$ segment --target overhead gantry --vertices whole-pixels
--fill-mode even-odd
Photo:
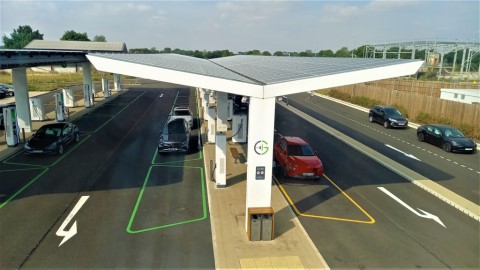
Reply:
[[[216,91],[217,105],[215,113],[210,116],[209,125],[217,123],[208,128],[215,134],[214,141],[216,145],[216,166],[223,169],[216,170],[216,182],[218,188],[228,188],[226,181],[226,129],[227,113],[226,106],[228,93],[250,97],[248,116],[248,134],[246,212],[251,208],[271,207],[271,199],[275,105],[275,97],[315,90],[415,74],[424,61],[416,60],[386,59],[328,58],[281,57],[270,56],[233,56],[208,60],[173,54],[88,54],[87,57],[97,70],[204,89],[203,93],[207,95],[212,91]],[[246,214],[245,228],[248,228],[248,218]],[[258,173],[263,174],[259,178]]]

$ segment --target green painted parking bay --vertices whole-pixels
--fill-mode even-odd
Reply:
[[[143,185],[140,189],[138,198],[134,208],[127,228],[127,232],[132,233],[139,233],[176,226],[181,226],[188,223],[201,221],[207,218],[207,208],[205,182],[203,168],[199,167],[159,165],[152,165],[149,169]]]

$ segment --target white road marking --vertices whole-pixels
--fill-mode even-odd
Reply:
[[[378,189],[379,189],[386,194],[402,205],[409,210],[418,216],[424,218],[431,219],[435,221],[441,225],[446,228],[446,227],[443,223],[438,217],[423,210],[419,208],[416,208],[421,212],[419,212],[401,200],[385,188],[383,187],[378,187]]]
[[[82,196],[70,213],[57,231],[56,234],[57,236],[64,237],[60,244],[59,243],[59,247],[77,233],[77,229],[76,222],[75,220],[73,224],[69,230],[65,231],[65,228],[75,215],[80,209],[90,196]]]
[[[401,153],[406,156],[419,161],[422,161],[411,154],[406,153],[388,144],[386,144],[384,145],[392,149]]]

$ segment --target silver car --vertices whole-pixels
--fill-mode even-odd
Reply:
[[[181,118],[171,119],[171,120],[167,122],[163,128],[162,132],[158,141],[158,153],[179,152],[189,152],[190,134],[190,129],[189,125],[185,119]]]

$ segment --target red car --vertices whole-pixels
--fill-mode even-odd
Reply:
[[[287,137],[282,137],[274,144],[274,160],[282,167],[283,177],[306,178],[310,178],[314,179],[319,178],[323,175],[323,165],[321,161],[317,156],[316,153],[306,141],[298,137],[294,137],[286,136]]]

